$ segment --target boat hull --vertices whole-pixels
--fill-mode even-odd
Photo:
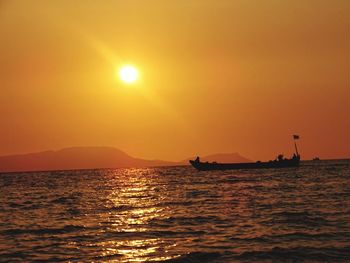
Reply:
[[[227,170],[250,169],[257,169],[280,168],[285,168],[298,167],[301,160],[297,159],[288,159],[290,160],[276,161],[263,162],[247,163],[218,163],[200,162],[191,160],[189,161],[191,165],[195,168],[200,171],[221,170]]]

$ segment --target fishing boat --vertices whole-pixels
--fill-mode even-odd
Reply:
[[[200,171],[221,170],[226,170],[249,169],[256,169],[279,168],[284,168],[299,167],[300,161],[300,154],[299,156],[297,145],[295,140],[299,139],[299,135],[293,135],[295,148],[296,152],[290,159],[284,158],[283,155],[278,155],[278,157],[274,160],[263,162],[260,161],[248,163],[228,163],[206,162],[201,162],[198,156],[195,160],[189,160],[191,165],[195,168]]]

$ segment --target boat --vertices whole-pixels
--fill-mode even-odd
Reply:
[[[189,161],[191,165],[195,168],[200,171],[221,170],[227,170],[248,169],[252,169],[275,168],[283,168],[298,167],[300,163],[300,155],[295,155],[290,159],[276,160],[265,162],[260,162],[260,161],[249,163],[227,163],[207,162],[203,162],[199,161],[199,159]]]
[[[206,162],[201,162],[199,156],[194,160],[189,161],[191,165],[195,168],[200,171],[223,170],[227,170],[250,169],[257,169],[280,168],[286,168],[299,167],[300,163],[300,157],[297,146],[295,141],[294,141],[296,153],[293,154],[292,158],[289,159],[285,158],[280,154],[275,160],[271,160],[266,162],[256,161],[258,162],[242,163],[228,163]],[[294,140],[300,139],[298,135],[293,135]]]

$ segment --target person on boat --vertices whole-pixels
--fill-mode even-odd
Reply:
[[[298,155],[294,153],[292,159],[295,160],[299,159],[299,156]]]
[[[279,154],[277,158],[278,161],[283,161],[284,159],[284,155],[283,154]]]
[[[197,156],[195,160],[196,163],[199,163],[200,162],[200,158]]]

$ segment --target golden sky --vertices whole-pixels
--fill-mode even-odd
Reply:
[[[279,153],[291,154],[293,150],[291,134],[301,134],[300,147],[302,157],[341,158],[350,156],[350,1],[346,0],[182,0],[74,1],[62,0],[8,1],[0,1],[0,155],[56,149],[72,146],[114,146],[136,157],[176,160],[191,156],[223,152],[238,152],[251,159],[272,159]],[[116,71],[122,64],[133,64],[140,71],[140,80],[134,85],[124,85],[117,79]]]

